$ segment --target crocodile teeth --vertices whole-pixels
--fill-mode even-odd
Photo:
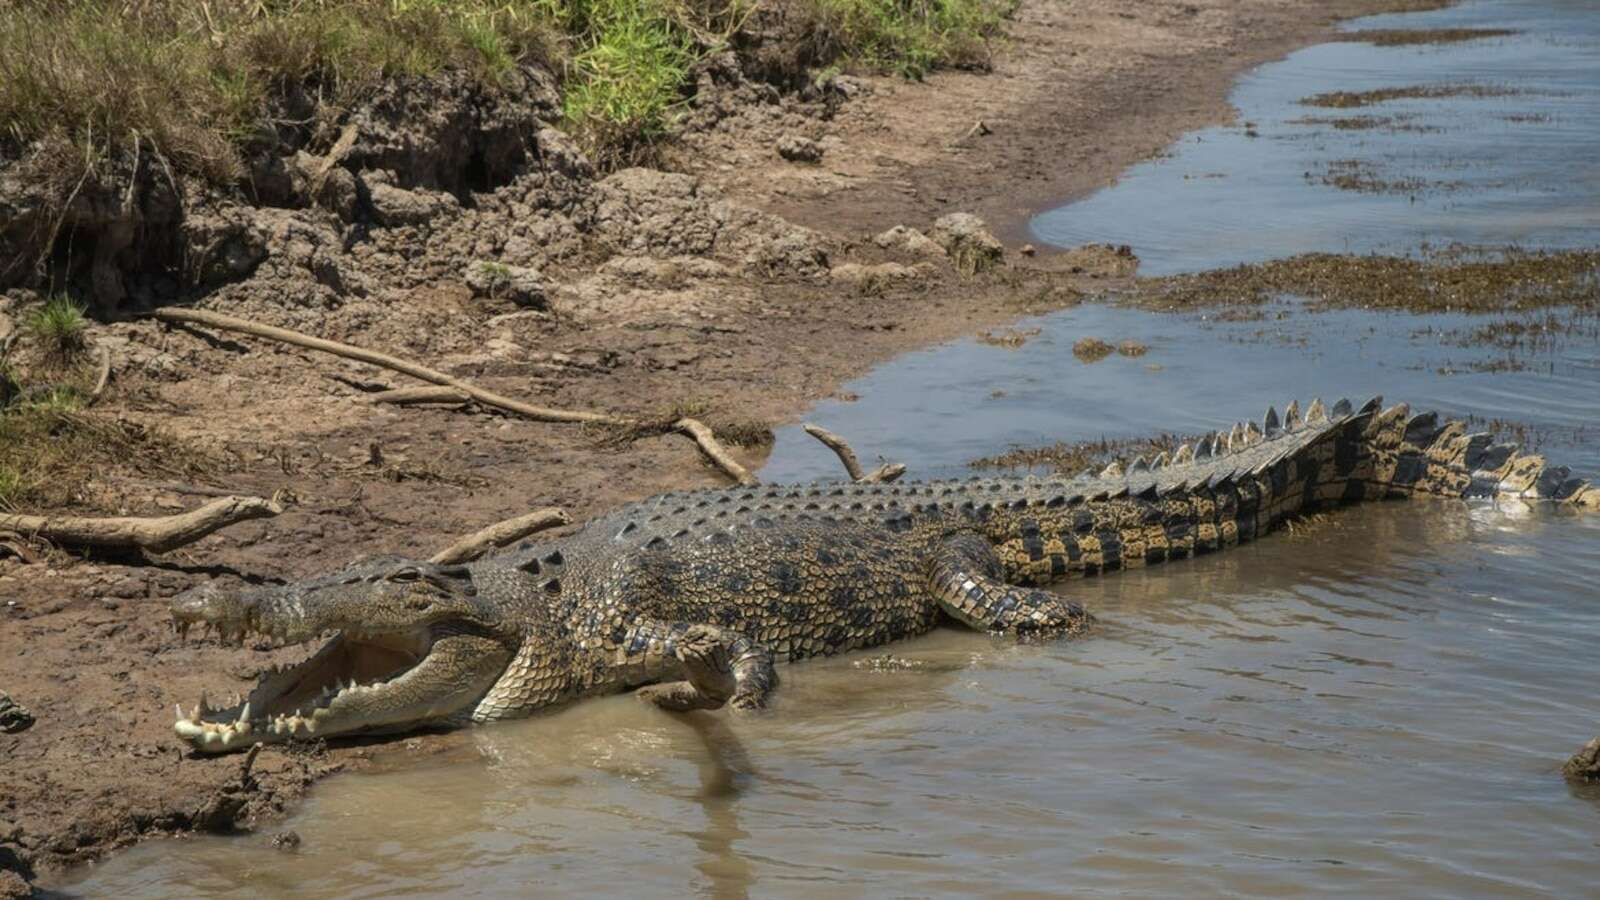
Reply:
[[[1102,470],[1099,477],[1106,479],[1120,477],[1123,473],[1123,469],[1119,461],[1113,460]]]
[[[1301,424],[1301,420],[1298,400],[1294,400],[1289,403],[1285,409],[1283,421],[1283,427],[1287,430],[1292,431],[1298,429]]]
[[[1247,444],[1254,444],[1260,441],[1263,436],[1261,429],[1252,421],[1245,424],[1245,434]]]
[[[1268,437],[1272,437],[1276,435],[1280,429],[1280,421],[1275,407],[1269,407],[1264,418],[1261,428],[1262,432]]]
[[[1174,466],[1192,463],[1196,456],[1195,449],[1190,444],[1186,443],[1180,446],[1174,453],[1171,462]]]
[[[1229,453],[1243,446],[1244,442],[1244,430],[1241,423],[1236,423],[1228,434],[1226,447]]]
[[[1158,469],[1167,467],[1171,460],[1168,453],[1162,452],[1157,454],[1150,464],[1150,469]]]
[[[236,721],[247,728],[250,719],[251,705],[249,702],[245,702],[239,715]]]
[[[1326,424],[1328,420],[1327,413],[1322,400],[1316,397],[1309,405],[1306,411],[1305,420],[1308,425],[1319,425]]]
[[[201,714],[208,714],[214,711],[209,704],[206,691],[202,690],[198,707],[197,708]]]
[[[1342,398],[1334,404],[1330,411],[1330,415],[1334,418],[1338,419],[1342,419],[1353,414],[1353,407],[1351,401],[1347,398]]]
[[[1143,472],[1148,471],[1151,467],[1150,463],[1142,456],[1135,458],[1133,462],[1128,466],[1128,472]]]

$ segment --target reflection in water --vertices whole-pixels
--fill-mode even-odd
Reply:
[[[672,717],[626,696],[596,700],[537,719],[462,732],[453,751],[427,762],[323,783],[289,824],[304,838],[299,854],[277,853],[266,835],[146,844],[73,876],[68,888],[94,897],[208,896],[240,888],[265,897],[604,895],[811,896],[826,892],[892,896],[1041,895],[1591,895],[1600,791],[1565,786],[1558,766],[1600,723],[1593,687],[1594,646],[1600,638],[1600,517],[1419,501],[1348,509],[1304,536],[1281,535],[1229,552],[1063,586],[1100,616],[1099,632],[1081,641],[1025,646],[951,629],[888,648],[895,660],[869,666],[868,653],[788,667],[770,713]],[[1347,311],[1310,316],[1289,305],[1244,322],[1086,306],[1036,320],[1040,333],[1015,352],[967,341],[904,357],[849,386],[862,402],[822,404],[812,418],[866,450],[911,463],[916,477],[963,474],[965,461],[1015,445],[1205,430],[1298,396],[1387,393],[1417,406],[1519,420],[1550,436],[1543,450],[1581,472],[1600,473],[1600,444],[1592,439],[1600,350],[1593,328],[1562,342],[1519,349],[1525,368],[1489,373],[1471,365],[1504,352],[1440,341],[1480,320]],[[763,477],[773,481],[837,477],[836,459],[797,429],[783,429]],[[1079,364],[1069,350],[1084,335],[1149,344],[1147,357]],[[1468,3],[1455,16],[1514,8],[1531,35],[1553,10],[1588,10],[1565,0]]]
[[[690,833],[704,856],[695,866],[711,883],[709,895],[716,898],[747,898],[753,878],[751,867],[736,849],[735,842],[750,836],[739,827],[737,807],[742,783],[755,775],[750,759],[737,735],[722,718],[703,714],[691,714],[683,717],[683,723],[705,744],[699,765],[701,785],[698,795],[704,809],[705,827]]]

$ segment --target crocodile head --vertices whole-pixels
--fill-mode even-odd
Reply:
[[[465,566],[433,564],[395,557],[376,557],[357,562],[333,574],[277,587],[225,591],[208,583],[174,598],[171,611],[181,634],[197,623],[217,629],[225,639],[241,643],[252,633],[290,644],[323,643],[305,662],[267,670],[247,697],[227,708],[212,708],[204,698],[186,715],[180,706],[175,732],[201,753],[229,752],[259,743],[388,732],[460,723],[469,719],[476,703],[504,671],[520,639],[519,630],[500,607],[479,596],[470,571]]]

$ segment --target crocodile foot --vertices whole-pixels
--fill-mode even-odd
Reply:
[[[675,643],[674,653],[684,670],[686,680],[647,686],[637,692],[641,698],[669,711],[683,711],[721,708],[735,694],[736,684],[726,641],[711,627],[696,625],[687,629]]]

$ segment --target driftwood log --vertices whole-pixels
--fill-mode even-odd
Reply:
[[[838,457],[850,478],[856,483],[886,483],[895,481],[906,472],[906,465],[898,463],[885,463],[871,473],[864,474],[855,452],[843,438],[832,432],[813,424],[804,424],[803,429],[809,434],[831,449]]]
[[[539,421],[603,425],[626,428],[639,428],[642,423],[635,419],[603,413],[536,406],[488,390],[465,380],[399,357],[248,320],[209,311],[179,308],[163,308],[152,311],[152,317],[167,322],[201,325],[250,335],[327,353],[395,371],[443,387],[451,388],[479,403]],[[682,418],[673,423],[672,430],[693,439],[707,458],[740,484],[751,485],[759,483],[753,475],[730,456],[717,440],[710,428],[693,418]],[[430,395],[432,403],[442,398],[437,393]]]
[[[469,561],[492,549],[507,545],[536,532],[569,523],[570,519],[564,511],[557,508],[545,508],[525,515],[501,521],[464,537],[432,556],[429,561],[438,564],[455,564]]]
[[[161,517],[88,517],[53,515],[0,514],[0,531],[10,531],[64,545],[123,548],[135,548],[157,553],[167,552],[197,540],[225,527],[245,521],[276,516],[285,511],[281,502],[257,497],[228,496],[187,512]]]

